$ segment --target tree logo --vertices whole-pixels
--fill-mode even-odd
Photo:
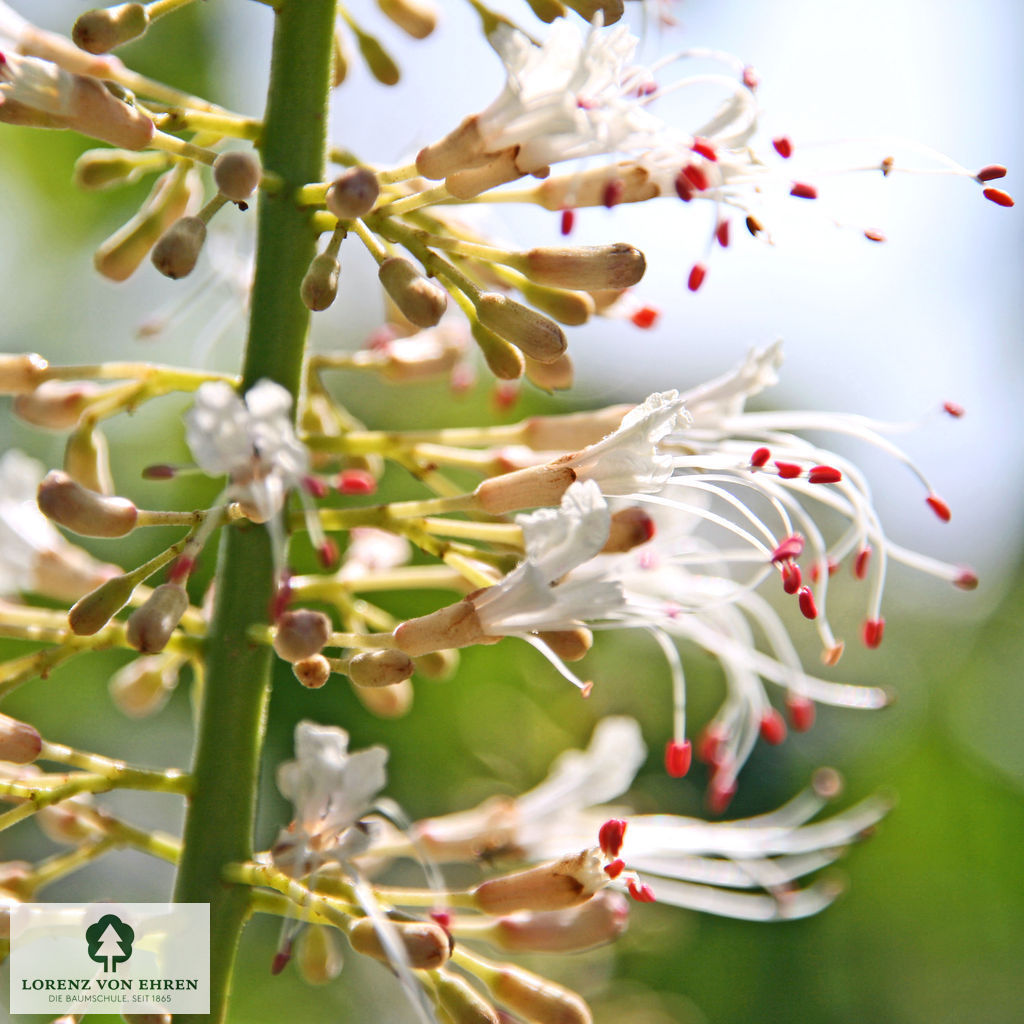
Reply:
[[[88,955],[93,961],[103,964],[105,973],[116,973],[116,964],[126,962],[132,955],[132,946],[135,936],[134,930],[114,914],[107,914],[87,929],[85,935],[88,945]]]

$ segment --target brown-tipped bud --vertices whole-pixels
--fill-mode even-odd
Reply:
[[[134,504],[125,498],[103,496],[81,486],[66,473],[59,471],[50,471],[40,484],[37,499],[40,510],[50,519],[80,535],[98,537],[121,537],[131,532],[135,527],[139,512]]]
[[[596,310],[595,301],[589,293],[556,288],[524,281],[520,287],[521,294],[529,304],[562,324],[569,326],[578,326],[586,323]]]
[[[188,275],[194,268],[206,239],[207,230],[205,222],[197,216],[187,216],[179,219],[162,234],[153,249],[151,260],[156,269],[162,274],[172,279],[178,279]]]
[[[69,436],[65,449],[63,468],[69,476],[83,487],[100,495],[109,496],[114,493],[114,484],[110,465],[109,448],[104,434],[97,427],[84,425]]]
[[[374,688],[394,685],[412,677],[414,665],[410,656],[399,650],[366,651],[355,656],[348,662],[347,673],[352,682],[359,687],[370,687]]]
[[[91,54],[104,54],[121,45],[144,34],[149,26],[149,15],[141,3],[125,3],[113,7],[88,11],[78,17],[72,29],[71,37],[77,46]]]
[[[455,172],[445,177],[445,186],[450,194],[458,199],[469,200],[490,189],[522,177],[524,172],[517,166],[518,146],[513,146],[491,157],[484,163],[479,166]]]
[[[33,726],[10,717],[0,714],[0,760],[17,764],[27,764],[33,762],[38,757],[42,747],[42,740],[40,734]]]
[[[470,600],[466,599],[424,616],[408,620],[397,627],[394,634],[398,649],[412,656],[418,656],[440,650],[458,648],[484,643],[495,643],[499,638],[487,636],[484,632],[474,607]]]
[[[537,635],[556,655],[564,661],[571,662],[577,661],[583,658],[591,648],[593,643],[593,635],[591,631],[583,626],[574,629],[551,631],[541,631]]]
[[[637,165],[620,164],[610,168],[596,167],[581,173],[548,178],[536,190],[540,204],[549,211],[558,212],[567,208],[577,208],[606,205],[609,184],[614,182],[616,186],[616,203],[623,203],[647,201],[659,195],[659,187],[652,179],[649,171]]]
[[[400,79],[400,70],[397,64],[377,38],[363,31],[357,31],[356,36],[357,46],[369,70],[375,79],[383,85],[392,86],[396,85]]]
[[[471,334],[481,351],[489,369],[499,380],[517,380],[523,375],[525,368],[525,358],[518,348],[475,320],[471,325]]]
[[[600,440],[617,429],[625,415],[634,407],[630,405],[618,405],[595,411],[553,416],[535,416],[525,422],[524,443],[534,451],[577,451]]]
[[[129,617],[126,628],[126,638],[129,645],[143,653],[154,654],[163,650],[177,625],[188,609],[189,601],[184,588],[178,584],[166,583],[155,588],[146,602]]]
[[[528,379],[537,387],[549,393],[558,390],[566,390],[572,387],[574,379],[574,366],[570,355],[567,353],[550,363],[542,363],[532,359],[526,358],[525,372]]]
[[[480,322],[495,333],[513,344],[526,355],[541,362],[552,362],[561,356],[567,349],[566,337],[561,328],[547,317],[499,293],[484,293],[479,298],[476,307]]]
[[[401,717],[411,709],[414,694],[412,684],[407,680],[392,686],[374,688],[364,687],[353,687],[354,692],[359,700],[369,712],[379,717],[388,719]]]
[[[576,472],[562,461],[530,467],[486,480],[479,485],[474,493],[478,507],[489,514],[496,515],[527,508],[557,506],[568,487],[576,480]]]
[[[500,1024],[500,1019],[496,1010],[478,993],[474,987],[461,977],[445,972],[440,972],[433,978],[441,1007],[453,1024]]]
[[[273,642],[274,649],[280,657],[289,662],[296,663],[319,653],[327,643],[331,635],[332,625],[328,616],[321,612],[305,609],[284,612],[278,619]]]
[[[43,383],[42,375],[50,364],[39,355],[32,352],[22,354],[0,354],[0,394],[9,395],[20,395],[34,391]]]
[[[399,940],[405,949],[410,965],[416,969],[435,970],[446,964],[451,952],[451,939],[439,925],[425,922],[408,922],[392,921],[392,925]],[[387,963],[390,959],[377,932],[374,922],[368,919],[363,919],[355,924],[349,933],[350,942],[356,951]]]
[[[428,679],[435,681],[446,681],[452,678],[457,670],[459,662],[459,653],[454,650],[439,650],[421,656],[415,659],[414,663],[416,673]]]
[[[626,552],[652,539],[655,534],[655,523],[649,514],[638,506],[612,512],[609,536],[601,552],[610,554]]]
[[[468,117],[455,129],[437,142],[423,148],[416,157],[417,172],[428,179],[439,180],[464,169],[476,166],[487,161],[482,133],[479,124],[479,115],[475,114]]]
[[[114,146],[135,151],[142,150],[148,146],[155,132],[155,126],[152,120],[135,107],[117,96],[104,84],[95,79],[76,75],[73,81],[69,103],[70,112],[66,118],[67,125],[84,134],[109,143]]]
[[[579,854],[522,871],[487,880],[476,887],[474,894],[475,905],[483,912],[494,915],[503,915],[521,911],[555,911],[582,904],[607,884],[608,878],[602,869],[600,856],[596,848],[583,851]]]
[[[498,968],[493,977],[486,979],[489,987],[495,998],[515,1013],[534,1024],[592,1024],[593,1018],[585,1001],[577,994],[546,979],[520,968],[505,964]]]
[[[603,889],[582,905],[567,910],[515,915],[500,919],[488,934],[488,939],[503,950],[511,952],[573,952],[586,950],[615,941],[625,932],[628,924],[629,904],[623,895],[611,889]]]
[[[603,25],[610,25],[620,20],[624,12],[624,5],[623,0],[565,0],[566,4],[588,22],[592,22],[596,14],[601,13]]]
[[[318,255],[313,259],[301,283],[300,292],[304,305],[312,311],[321,311],[330,307],[336,299],[340,270],[340,265],[337,259],[329,253],[325,252]]]
[[[426,328],[435,326],[439,322],[447,307],[447,295],[444,289],[421,274],[410,261],[399,257],[390,257],[381,263],[378,274],[381,284],[404,316],[415,326]]]
[[[20,419],[37,427],[58,431],[71,429],[77,424],[86,406],[102,389],[92,381],[72,381],[48,380],[40,384],[35,390],[17,394],[13,404],[13,411]]]
[[[309,925],[302,930],[297,940],[294,958],[300,975],[308,985],[324,985],[338,977],[342,971],[344,962],[340,940],[335,929],[321,925]]]
[[[114,705],[126,716],[137,719],[145,718],[160,711],[166,703],[177,683],[180,664],[179,659],[162,656],[146,656],[134,660],[125,665],[112,676],[109,683],[109,692]]]
[[[591,290],[620,289],[631,287],[640,281],[646,269],[645,255],[638,249],[626,243],[615,243],[604,246],[548,248],[540,247],[514,255],[509,264],[537,283],[561,288]]]
[[[391,21],[413,38],[422,39],[430,35],[436,27],[438,20],[438,11],[435,5],[427,0],[377,0],[378,7]]]
[[[331,665],[327,658],[320,654],[315,654],[292,664],[292,670],[297,680],[305,687],[309,689],[319,689],[327,683],[331,674]]]
[[[327,209],[342,221],[362,217],[371,212],[380,194],[380,187],[376,175],[368,167],[356,166],[348,169],[338,176],[327,190],[325,202]]]
[[[259,185],[261,176],[261,170],[259,162],[253,154],[243,151],[232,151],[219,154],[213,165],[213,176],[219,192],[234,202],[244,202],[250,197]]]
[[[118,611],[128,603],[136,586],[136,582],[128,574],[111,578],[77,601],[70,610],[68,616],[69,624],[73,633],[80,636],[91,636],[103,628]]]

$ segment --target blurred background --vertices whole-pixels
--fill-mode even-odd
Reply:
[[[684,289],[714,223],[710,207],[669,201],[579,214],[575,241],[629,240],[646,250],[650,269],[637,295],[663,311],[656,328],[643,332],[618,319],[569,332],[578,384],[567,400],[580,406],[639,399],[653,390],[689,387],[730,367],[750,346],[784,338],[787,356],[780,386],[760,399],[761,407],[839,409],[891,420],[924,419],[903,441],[953,508],[952,523],[938,524],[906,470],[853,446],[841,448],[867,466],[893,539],[980,571],[981,586],[968,594],[895,572],[886,598],[886,644],[872,653],[851,642],[834,678],[893,686],[900,700],[882,714],[821,709],[815,729],[750,760],[730,815],[762,812],[791,796],[821,764],[836,766],[847,780],[846,802],[881,788],[895,793],[899,804],[873,837],[842,862],[847,894],[817,919],[774,925],[738,923],[661,907],[635,906],[630,933],[615,948],[543,966],[587,995],[600,1022],[719,1024],[730,1022],[1014,1022],[1021,1019],[1024,898],[1020,869],[1024,824],[1024,577],[1020,574],[1024,299],[1020,213],[987,203],[967,178],[861,174],[820,176],[818,203],[780,202],[769,246],[736,230],[730,250],[715,252],[700,293]],[[1004,162],[1009,192],[1020,191],[1023,8],[1013,0],[830,0],[681,0],[668,6],[678,26],[659,28],[652,9],[630,11],[646,60],[693,45],[734,52],[762,75],[763,149],[780,133],[794,142],[793,179],[820,166],[873,166],[901,139],[925,143],[970,168]],[[372,718],[341,683],[317,694],[300,690],[285,667],[275,688],[267,766],[290,756],[293,725],[304,716],[349,728],[355,749],[379,741],[391,749],[389,793],[415,818],[466,807],[493,793],[516,793],[540,780],[557,751],[586,743],[596,719],[614,712],[638,717],[653,755],[633,792],[636,809],[701,814],[702,772],[682,782],[665,779],[658,754],[669,733],[669,686],[659,656],[641,640],[604,635],[587,663],[598,684],[586,705],[524,644],[466,653],[452,682],[418,685],[413,712],[399,721]],[[136,209],[148,185],[100,195],[76,192],[69,173],[83,140],[0,127],[0,271],[3,281],[0,351],[38,351],[53,362],[138,358],[236,368],[244,325],[231,284],[203,298],[145,266],[127,285],[112,285],[92,273],[91,250]],[[443,25],[427,41],[411,45],[368,4],[351,5],[400,61],[404,81],[391,92],[373,82],[355,56],[332,112],[332,139],[378,162],[399,161],[490,101],[504,81],[500,63],[479,38],[469,5],[445,0]],[[260,4],[208,3],[162,22],[122,54],[134,67],[249,114],[260,114],[269,49],[270,15]],[[113,651],[70,665],[14,695],[3,710],[35,721],[49,739],[158,764],[186,763],[190,740],[187,686],[157,718],[126,724],[108,701],[106,679],[127,657]],[[304,987],[293,971],[268,975],[278,926],[260,920],[245,935],[234,1020],[403,1020],[402,1006],[379,1010],[387,973],[350,955],[342,980],[321,991]],[[494,414],[486,385],[455,402],[442,385],[390,391],[337,375],[336,390],[370,426],[476,421]],[[167,502],[162,485],[138,480],[143,464],[184,459],[178,404],[171,398],[110,429],[120,490],[152,508]],[[48,890],[47,899],[162,899],[170,892],[170,872],[124,853]],[[381,319],[367,262],[344,246],[342,295],[315,326],[315,346],[358,347]],[[510,207],[487,214],[489,228],[510,241],[542,245],[559,239],[556,215]],[[720,698],[720,678],[708,658],[687,660],[695,724],[712,713]],[[3,418],[0,440],[59,466],[63,442]],[[179,813],[172,798],[116,796],[110,803],[140,822],[170,828]],[[67,31],[84,4],[70,0],[13,4],[44,27]],[[28,824],[0,837],[1,858],[41,856],[53,848]],[[267,771],[261,839],[266,844],[289,814]],[[92,545],[104,557],[136,565],[159,539]],[[835,618],[852,641],[862,615],[850,586],[838,588]],[[179,508],[212,500],[216,485],[199,482],[173,498]],[[216,266],[244,265],[246,246],[231,230]],[[527,388],[506,420],[556,405]],[[138,325],[168,315],[171,322],[154,341],[136,342]],[[928,414],[949,398],[968,410],[959,422]],[[693,124],[684,102],[667,99],[660,114]],[[396,596],[390,608],[408,616],[431,606]],[[384,497],[405,493],[401,477],[385,480]],[[526,8],[511,0],[502,8],[528,24]],[[865,241],[864,227],[884,231],[886,245]]]

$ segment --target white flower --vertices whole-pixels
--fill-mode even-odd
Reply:
[[[74,76],[63,70],[53,63],[33,57],[26,57],[12,54],[0,54],[0,95],[5,103],[11,101],[42,112],[58,119],[63,119],[72,113],[72,94],[75,81]]]

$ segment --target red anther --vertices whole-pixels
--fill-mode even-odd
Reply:
[[[788,136],[780,136],[772,140],[772,144],[776,151],[782,158],[787,159],[791,157],[793,150],[793,146],[791,141]]]
[[[715,232],[716,239],[722,248],[728,248],[730,239],[730,221],[727,219],[722,219],[717,224]]]
[[[170,479],[176,476],[177,472],[177,467],[171,465],[161,464],[155,464],[147,467],[143,469],[141,474],[144,479],[155,480],[161,480]]]
[[[794,463],[780,461],[776,461],[775,465],[778,471],[779,476],[784,479],[791,479],[800,476],[802,472],[802,467]]]
[[[975,177],[979,182],[984,183],[1005,177],[1007,173],[1007,168],[1002,165],[994,165],[987,165],[979,170]]]
[[[800,694],[790,693],[786,699],[786,707],[791,727],[797,732],[807,732],[814,723],[816,711],[814,703],[808,698]]]
[[[572,232],[575,221],[575,211],[572,209],[563,209],[560,215],[560,232],[563,236],[567,236]]]
[[[687,282],[688,289],[692,292],[696,292],[702,285],[705,279],[707,270],[705,266],[701,263],[697,263],[691,268]]]
[[[866,576],[872,550],[868,545],[858,551],[853,564],[853,573],[856,579],[863,580]]]
[[[798,605],[801,612],[805,618],[813,620],[817,617],[818,612],[812,592],[809,587],[805,586],[798,591]]]
[[[610,819],[602,824],[598,834],[599,844],[603,854],[611,859],[617,857],[621,851],[627,826],[627,821],[620,819]]]
[[[717,154],[713,146],[708,140],[701,137],[695,137],[691,147],[692,151],[712,162],[717,162]]]
[[[752,215],[748,215],[745,219],[745,225],[748,231],[751,235],[756,237],[764,228],[760,220]]]
[[[604,206],[610,209],[620,202],[624,193],[624,184],[619,178],[612,178],[605,186],[602,199]]]
[[[891,156],[887,156],[880,162],[880,169],[884,177],[887,177],[891,172],[895,164],[895,159]]]
[[[795,183],[790,191],[790,195],[795,197],[815,200],[818,196],[817,188],[809,183]]]
[[[811,571],[811,578],[813,582],[817,583],[821,576],[821,565],[820,561],[816,561],[813,565]],[[834,558],[828,558],[826,564],[828,575],[831,576],[839,569],[839,564]]]
[[[633,879],[630,879],[627,884],[628,892],[637,902],[651,903],[656,902],[656,897],[650,886]]]
[[[965,413],[965,409],[957,403],[950,401],[943,402],[943,410],[950,416],[954,418],[961,418]]]
[[[187,556],[180,556],[172,565],[168,572],[168,582],[178,584],[184,582],[195,568],[197,562],[194,558]]]
[[[701,192],[706,191],[709,186],[707,176],[702,168],[695,164],[688,164],[681,169],[683,175],[696,191]]]
[[[954,585],[960,589],[967,590],[973,590],[977,588],[979,581],[977,574],[971,569],[966,567],[961,569],[958,575],[953,581]]]
[[[451,922],[451,914],[446,911],[432,911],[429,915],[431,919],[441,927],[445,932],[450,934]]]
[[[603,869],[609,878],[613,880],[619,876],[625,868],[625,862],[620,859],[616,859],[607,864]]]
[[[781,714],[775,708],[769,708],[762,716],[759,728],[761,737],[768,743],[772,745],[779,745],[786,739],[787,731],[785,722]]]
[[[884,618],[868,619],[863,623],[862,632],[862,638],[865,645],[870,649],[874,649],[878,648],[882,641],[884,632],[885,622]]]
[[[322,544],[317,547],[317,555],[321,565],[325,568],[332,568],[338,562],[339,552],[337,544],[332,540],[328,538]]]
[[[876,243],[881,243],[886,241],[885,235],[880,231],[873,229],[865,229],[863,233],[865,238]]]
[[[799,557],[803,550],[805,541],[802,536],[798,534],[794,534],[781,541],[771,554],[771,561],[774,563],[785,561]]]
[[[945,501],[936,495],[932,494],[926,498],[926,502],[940,520],[944,522],[949,522],[951,518],[951,512]]]
[[[693,198],[694,190],[690,182],[686,177],[685,168],[676,175],[674,182],[675,189],[678,196],[683,202],[688,202]]]
[[[753,453],[750,460],[751,467],[760,468],[766,464],[770,458],[770,449],[766,447],[758,447]]]
[[[808,472],[808,479],[811,484],[826,484],[837,483],[842,480],[842,473],[837,468],[825,465],[820,465],[811,468]]]
[[[696,756],[703,764],[716,765],[719,761],[722,753],[721,747],[725,737],[720,726],[713,724],[705,728],[701,733],[697,741]]]
[[[500,412],[504,412],[513,408],[518,400],[520,390],[517,381],[498,381],[493,391],[493,402],[496,409]]]
[[[368,471],[361,469],[347,469],[339,473],[335,486],[339,493],[350,495],[368,495],[376,492],[377,484],[375,477]]]
[[[760,83],[760,77],[752,66],[748,65],[743,69],[742,78],[742,84],[752,91],[757,88]]]
[[[737,786],[735,778],[731,773],[717,771],[711,778],[706,795],[706,804],[709,811],[713,814],[720,815],[727,809],[736,792]]]
[[[1012,197],[1006,192],[1000,189],[992,188],[985,188],[983,191],[983,196],[994,203],[1003,207],[1013,207],[1015,203]]]
[[[276,976],[281,973],[291,958],[291,949],[289,945],[286,949],[275,953],[271,966],[271,974]]]
[[[802,574],[798,565],[792,561],[783,562],[782,569],[782,580],[784,592],[790,595],[796,594],[800,588],[802,580]]]
[[[313,497],[319,499],[325,497],[328,492],[328,487],[325,481],[318,477],[309,475],[303,478],[302,484],[307,493]]]
[[[665,767],[668,775],[673,778],[683,778],[688,772],[692,762],[692,747],[689,739],[681,742],[669,740],[665,748]]]
[[[650,306],[643,306],[632,314],[631,321],[636,327],[643,329],[650,329],[657,321],[660,315],[660,311],[654,307]]]

